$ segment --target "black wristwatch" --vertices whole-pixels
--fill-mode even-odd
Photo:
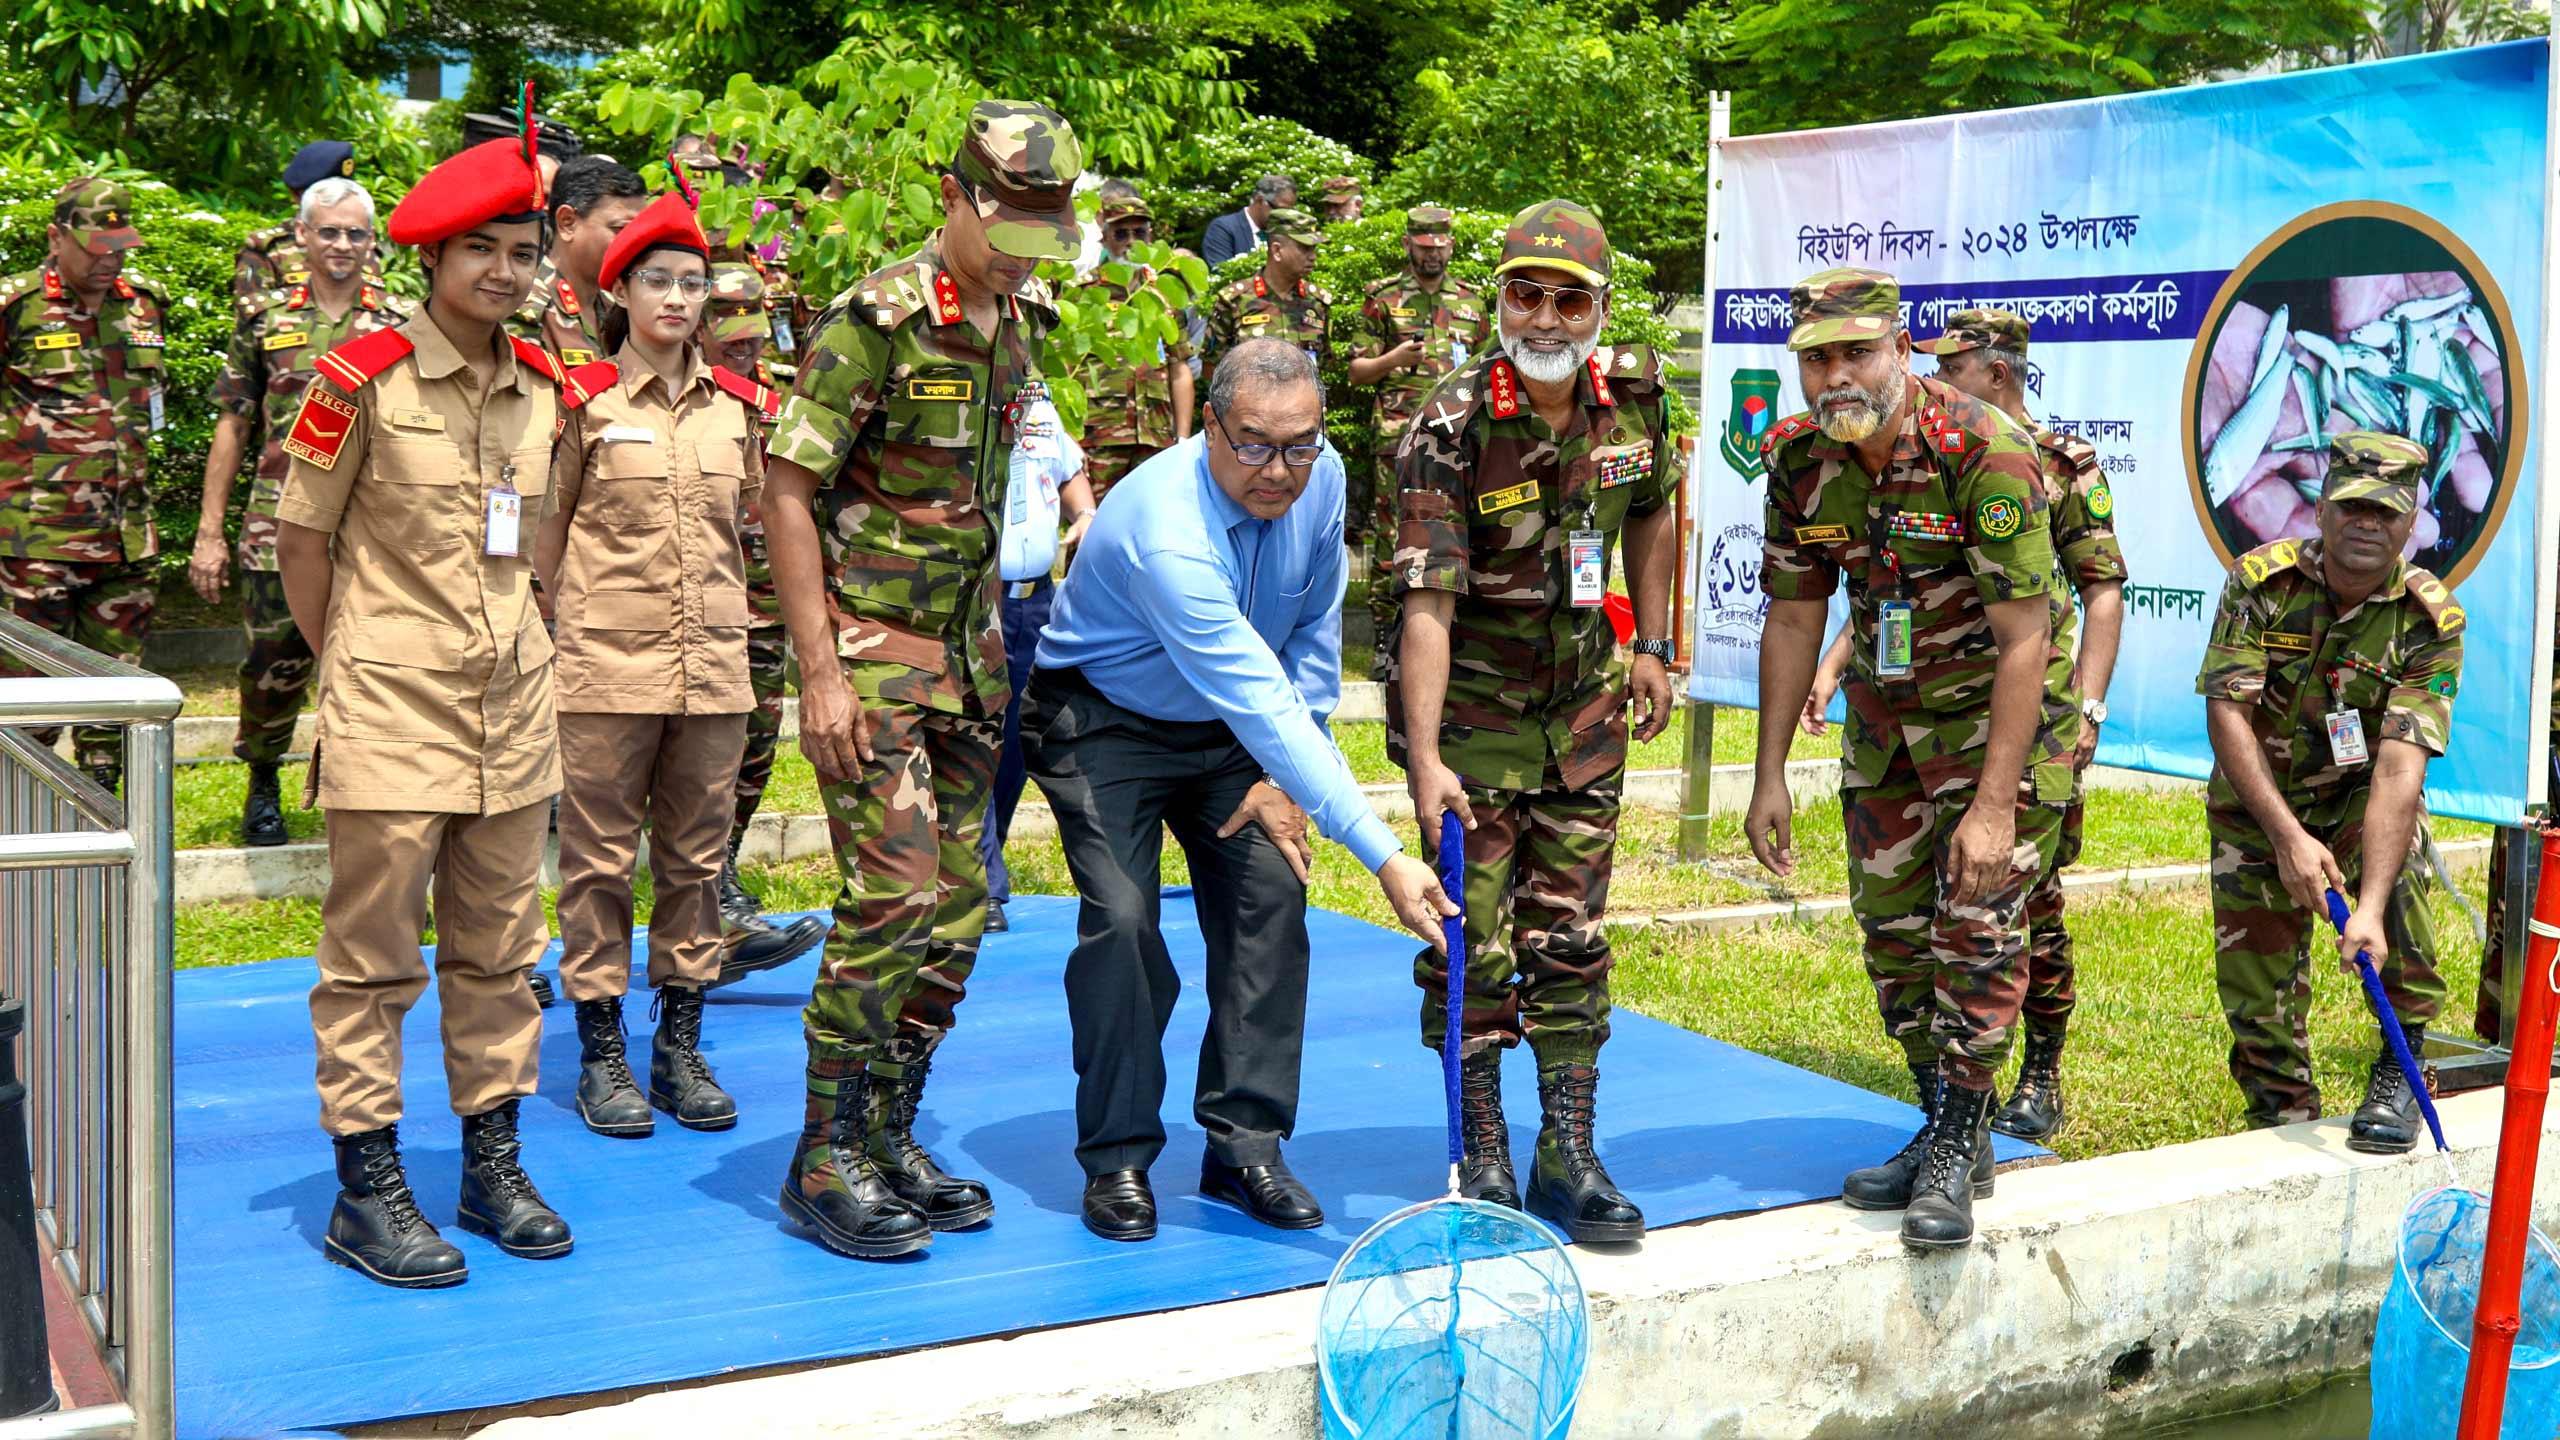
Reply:
[[[1639,656],[1652,656],[1668,667],[1675,657],[1675,644],[1668,639],[1658,640],[1639,639],[1632,643],[1632,652]]]

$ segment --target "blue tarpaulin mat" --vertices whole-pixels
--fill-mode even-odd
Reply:
[[[449,1223],[459,1175],[459,1127],[446,1105],[433,987],[408,1019],[404,1151],[426,1212],[468,1256],[471,1278],[459,1289],[401,1293],[324,1262],[320,1248],[335,1190],[329,1143],[318,1129],[306,998],[316,970],[309,958],[182,972],[176,977],[176,1374],[183,1436],[243,1436],[473,1408],[936,1344],[1321,1285],[1350,1242],[1384,1215],[1441,1192],[1446,1175],[1439,1065],[1418,1040],[1411,939],[1330,912],[1310,914],[1313,963],[1299,1131],[1286,1154],[1328,1212],[1324,1229],[1279,1233],[1195,1195],[1201,1140],[1189,1114],[1204,955],[1189,903],[1175,891],[1163,910],[1166,935],[1187,987],[1167,1040],[1169,1146],[1154,1171],[1161,1234],[1145,1245],[1103,1242],[1081,1227],[1069,1042],[1060,976],[1075,933],[1073,899],[1023,896],[1010,907],[1012,931],[988,938],[953,1036],[940,1053],[918,1134],[957,1173],[988,1178],[999,1209],[989,1228],[937,1236],[925,1256],[880,1264],[840,1258],[782,1227],[776,1199],[802,1118],[802,1009],[814,961],[752,977],[711,997],[705,1049],[743,1113],[734,1131],[699,1135],[666,1121],[644,1142],[588,1134],[572,1108],[578,1046],[568,1005],[546,1011],[540,1094],[523,1105],[527,1168],[576,1232],[575,1252],[556,1261],[517,1261]],[[1912,1107],[1620,1009],[1603,1062],[1601,1153],[1654,1227],[1835,1197],[1842,1174],[1896,1150],[1917,1122]],[[1525,1049],[1510,1055],[1506,1096],[1524,1174],[1538,1117],[1532,1064]],[[629,1012],[636,1056],[646,1057],[646,992],[637,981]],[[2002,1139],[2002,1159],[2038,1152]]]

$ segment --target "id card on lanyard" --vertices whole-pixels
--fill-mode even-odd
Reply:
[[[485,493],[485,510],[484,553],[490,557],[521,558],[522,497],[514,486],[515,465],[511,462],[503,466],[498,484]]]
[[[1913,669],[1913,606],[1906,594],[1898,557],[1890,546],[1891,512],[1887,512],[1870,521],[1871,565],[1880,564],[1886,576],[1878,597],[1873,662],[1875,675],[1880,679],[1905,679]]]
[[[1598,608],[1604,604],[1606,593],[1606,536],[1597,529],[1578,529],[1568,532],[1568,552],[1571,606],[1580,609]]]

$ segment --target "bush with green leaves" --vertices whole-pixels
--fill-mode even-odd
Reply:
[[[1197,249],[1211,217],[1242,207],[1262,174],[1286,174],[1299,184],[1301,208],[1313,208],[1323,179],[1350,174],[1369,187],[1375,180],[1375,168],[1367,158],[1293,120],[1255,116],[1234,127],[1191,137],[1187,144],[1171,151],[1152,178],[1138,181],[1153,213],[1157,236]]]
[[[164,578],[182,577],[197,520],[206,455],[217,413],[210,394],[229,342],[233,320],[230,289],[235,254],[245,234],[275,222],[266,214],[214,211],[154,180],[122,174],[132,193],[135,223],[147,246],[128,257],[128,273],[154,289],[166,302],[164,427],[149,442],[149,464],[162,547],[159,563]],[[0,158],[0,275],[15,276],[43,265],[55,193],[86,170],[25,166]]]

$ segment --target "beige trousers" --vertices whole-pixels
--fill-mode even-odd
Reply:
[[[494,815],[331,809],[326,818],[331,871],[318,956],[320,977],[309,998],[317,1052],[316,1077],[324,1129],[339,1137],[376,1129],[401,1119],[402,1027],[406,1015],[426,987],[428,972],[420,942],[432,885],[437,936],[435,968],[450,1104],[457,1115],[477,1114],[535,1090],[542,1017],[527,980],[549,938],[540,902],[541,861],[548,805],[539,803]]]
[[[696,988],[718,977],[721,936],[718,883],[733,815],[735,777],[745,740],[747,713],[700,716],[563,713],[558,717],[565,779],[559,818],[560,882],[557,910],[563,949],[560,970],[564,993],[573,1002],[619,997],[628,989],[634,912],[632,882],[644,825],[649,836],[654,899],[648,980],[653,988],[673,981]]]

